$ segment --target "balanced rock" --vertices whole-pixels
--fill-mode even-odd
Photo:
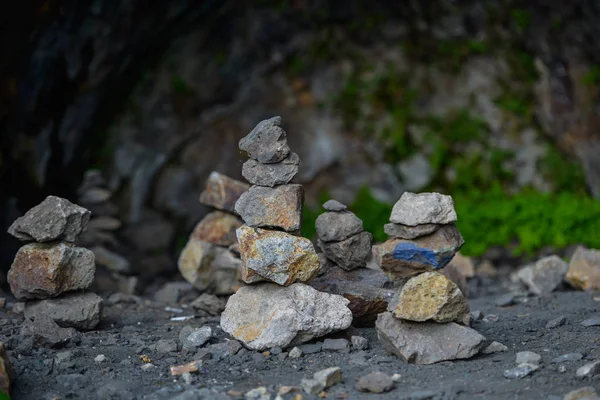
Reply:
[[[485,338],[473,329],[454,323],[441,324],[433,322],[408,322],[397,319],[389,311],[379,315],[376,322],[376,327],[379,339],[389,351],[405,359],[408,363],[421,364],[431,364],[443,361],[470,358],[479,352],[484,343]]]
[[[74,204],[65,199],[54,196],[48,196],[44,201],[31,209],[23,216],[14,221],[7,231],[18,239],[25,241],[45,242],[59,240],[70,242],[75,242],[81,234],[85,231],[90,219],[90,211]]]
[[[0,393],[8,396],[10,395],[11,385],[13,377],[13,372],[10,361],[8,357],[4,343],[0,341]]]
[[[418,194],[405,192],[393,207],[390,219],[391,223],[415,226],[425,224],[448,224],[456,222],[457,218],[452,197],[438,193],[422,193]]]
[[[526,285],[531,293],[538,295],[548,294],[557,289],[563,281],[568,270],[568,265],[559,257],[555,255],[540,259],[533,265],[527,266],[523,268],[517,273],[517,277],[522,283]]]
[[[196,239],[215,244],[219,246],[227,247],[237,243],[235,230],[244,224],[239,218],[231,214],[219,211],[213,211],[205,216],[196,226],[191,236]]]
[[[247,283],[253,283],[263,279],[274,282],[280,285],[288,285],[294,282],[307,282],[319,271],[319,259],[310,240],[279,231],[271,231],[258,228],[252,228],[244,225],[237,230],[237,234],[242,262],[242,279]]]
[[[206,183],[206,188],[201,194],[199,199],[200,203],[221,210],[235,213],[235,205],[241,194],[248,190],[250,186],[246,183],[239,181],[222,174],[213,171],[210,175]]]
[[[462,236],[454,224],[450,224],[442,227],[429,235],[420,237],[411,241],[403,239],[391,239],[374,247],[375,262],[394,279],[401,279],[410,277],[420,273],[445,267],[464,243]]]
[[[574,287],[581,290],[592,291],[600,290],[600,250],[587,249],[579,245],[570,262],[568,271],[566,275],[566,280]]]
[[[248,226],[266,228],[280,228],[289,232],[294,232],[300,230],[301,226],[304,192],[301,185],[294,184],[278,186],[273,188],[258,186],[253,186],[247,191],[241,195],[235,206],[236,211]]]
[[[45,243],[32,243],[21,247],[17,253],[7,276],[13,295],[19,299],[42,299],[54,297],[68,291],[87,289],[92,283],[95,272],[94,254],[90,250],[60,242],[51,244]]]
[[[253,185],[273,187],[279,185],[290,183],[299,170],[300,160],[297,154],[292,152],[285,159],[280,162],[271,164],[264,164],[254,159],[250,159],[243,164],[242,171],[242,176]]]
[[[349,301],[341,296],[324,293],[318,291],[309,286],[298,283],[285,287],[270,283],[261,283],[256,285],[242,287],[233,295],[229,299],[225,310],[221,316],[221,325],[222,329],[244,343],[248,347],[255,350],[263,350],[275,347],[283,348],[303,343],[332,332],[343,330],[348,328],[352,322],[352,314],[348,307]]]
[[[27,302],[24,314],[26,319],[34,319],[43,315],[49,317],[61,327],[66,328],[72,327],[81,330],[90,330],[95,328],[100,321],[102,309],[102,298],[91,292],[85,293],[68,293],[58,298]]]
[[[341,211],[339,212],[327,212],[322,214],[317,217],[315,224],[317,234],[320,240],[324,242],[328,242],[341,241],[346,239],[363,231],[363,222],[353,213],[349,211]]]
[[[367,260],[371,253],[372,234],[368,232],[362,232],[342,241],[330,242],[324,242],[319,239],[318,244],[328,259],[331,260],[344,269],[351,270],[360,267],[366,267]]]
[[[240,150],[247,152],[250,158],[254,159],[263,164],[276,163],[283,161],[290,154],[290,149],[288,145],[286,132],[281,127],[281,117],[277,116],[272,118],[259,122],[253,130],[246,136],[239,141],[239,146]]]
[[[330,211],[343,211],[347,210],[347,206],[337,200],[331,199],[327,201],[322,205],[325,210]]]
[[[394,238],[405,239],[410,240],[433,233],[435,231],[440,228],[441,225],[435,224],[423,224],[415,226],[411,226],[400,224],[392,223],[388,223],[384,225],[384,231],[389,237]]]
[[[457,286],[457,285],[441,274],[434,272],[426,272],[410,279],[402,288],[396,302],[396,298],[390,305],[390,310],[396,318],[417,322],[431,320],[440,323],[453,322],[451,321],[461,322],[470,311],[467,301]]]

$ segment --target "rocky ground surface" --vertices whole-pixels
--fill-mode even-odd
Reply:
[[[560,399],[569,392],[582,387],[591,386],[600,389],[598,377],[578,377],[576,371],[582,366],[600,358],[600,296],[587,292],[561,291],[538,297],[516,297],[513,305],[502,296],[505,292],[497,280],[488,288],[488,295],[468,300],[475,319],[471,325],[486,337],[487,342],[497,341],[509,347],[506,351],[487,355],[480,354],[471,359],[427,365],[413,365],[387,352],[379,342],[374,328],[359,328],[361,335],[368,339],[369,345],[366,350],[319,350],[325,337],[303,346],[304,354],[296,358],[291,357],[288,349],[272,349],[263,353],[246,350],[219,328],[219,316],[211,316],[186,305],[195,295],[189,296],[170,306],[152,296],[139,297],[124,295],[106,296],[102,320],[95,330],[79,333],[51,348],[35,348],[21,328],[25,318],[18,312],[22,305],[7,292],[0,295],[7,300],[0,312],[0,341],[5,341],[14,372],[13,399],[206,399],[233,398],[264,399],[275,398],[283,386],[300,387],[302,380],[325,368],[340,367],[343,380],[318,395],[309,395],[300,389],[280,396],[284,399],[307,399],[323,397],[334,399]],[[396,381],[392,390],[381,394],[362,393],[356,389],[357,379],[376,371],[382,371]],[[516,353],[529,350],[541,356],[540,368],[520,379],[507,379],[504,372],[517,366]],[[212,329],[212,338],[201,347],[182,345],[179,338],[183,328],[188,325],[195,328],[206,326]],[[169,368],[202,358],[199,372],[173,377]],[[171,318],[195,314],[197,318],[175,322]]]

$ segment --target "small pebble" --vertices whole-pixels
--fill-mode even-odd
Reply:
[[[519,365],[524,364],[528,364],[533,366],[537,366],[539,365],[541,360],[541,356],[539,354],[529,351],[525,351],[521,352],[518,352],[516,356],[516,363]]]
[[[596,362],[589,363],[577,369],[576,374],[579,377],[593,377],[599,374],[600,372],[600,361],[594,361]]]
[[[558,363],[574,361],[578,361],[582,359],[583,355],[579,353],[569,353],[556,357],[550,362],[554,363]]]
[[[400,382],[402,377],[401,374],[398,374],[396,373],[391,376],[393,377],[391,377],[394,382]]]
[[[182,378],[185,383],[189,385],[190,385],[194,382],[194,378],[190,372],[186,372],[182,374]]]
[[[507,370],[505,370],[503,376],[508,379],[521,379],[525,377],[535,370],[537,368],[533,366],[528,364],[523,364],[523,365]]]
[[[248,391],[245,395],[245,399],[248,400],[269,400],[272,398],[271,397],[268,391],[265,387],[259,387]]]
[[[548,329],[553,329],[562,326],[566,323],[567,320],[565,316],[561,316],[554,319],[548,321],[545,326]]]
[[[561,364],[558,368],[558,372],[563,373],[565,373],[567,369],[566,370],[566,366],[562,365]]]
[[[509,348],[505,345],[496,341],[494,341],[491,343],[485,348],[482,351],[483,354],[490,354],[507,351],[508,349]]]
[[[148,364],[143,364],[141,367],[141,369],[145,371],[155,368],[155,366],[151,363],[146,363]]]
[[[387,375],[381,372],[374,372],[360,378],[357,382],[355,386],[357,390],[362,392],[381,393],[387,392],[393,389],[395,385],[394,380]]]
[[[355,350],[366,350],[368,347],[368,339],[365,338],[361,336],[352,336],[351,338],[352,348]]]
[[[302,350],[303,354],[315,354],[321,352],[322,348],[322,343],[318,342],[319,343],[309,344],[304,344],[298,347]]]
[[[322,346],[322,351],[328,351],[346,353],[350,353],[350,342],[346,339],[341,338],[339,339],[325,339]]]
[[[484,322],[488,323],[493,322],[497,322],[499,319],[500,318],[496,315],[494,314],[490,314],[486,316],[481,320]]]
[[[102,354],[98,355],[97,355],[94,360],[97,363],[101,363],[105,361],[106,360],[106,356]]]
[[[583,387],[572,391],[566,394],[563,398],[563,400],[594,400],[598,398],[598,394],[594,388],[590,386],[586,387]]]
[[[292,348],[288,354],[288,356],[291,358],[298,358],[302,356],[303,354],[302,350],[300,348],[296,347]]]
[[[508,294],[503,295],[495,299],[495,305],[499,307],[505,307],[513,305],[515,301],[514,295],[510,293],[506,293]]]
[[[600,316],[594,316],[589,318],[588,318],[581,322],[581,325],[585,327],[589,327],[598,326],[600,325]]]

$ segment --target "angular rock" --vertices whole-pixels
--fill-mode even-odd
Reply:
[[[206,188],[201,194],[199,200],[202,204],[225,211],[235,213],[235,205],[242,193],[243,193],[251,187],[248,184],[234,179],[220,173],[213,171],[206,182]]]
[[[600,290],[600,250],[589,249],[579,246],[575,252],[569,264],[569,268],[565,279],[574,287],[581,290],[592,291]]]
[[[517,274],[518,279],[527,286],[530,292],[537,295],[541,295],[550,293],[558,288],[561,284],[568,270],[568,265],[560,257],[553,255],[539,260],[533,265],[527,266],[521,269]]]
[[[212,329],[208,326],[204,326],[193,330],[187,335],[186,334],[182,341],[182,348],[189,350],[195,350],[200,347],[204,345],[212,336]]]
[[[239,149],[248,153],[249,157],[263,164],[276,163],[284,160],[290,154],[290,149],[287,143],[287,137],[286,133],[281,127],[281,117],[277,116],[259,122],[251,132],[239,141]]]
[[[353,270],[353,269],[366,266],[368,258],[371,254],[372,249],[371,245],[372,241],[372,235],[368,232],[361,232],[345,240],[337,242],[328,242],[318,241],[318,245],[327,257],[340,267],[346,270]]]
[[[518,365],[527,364],[535,366],[539,366],[539,365],[541,361],[541,356],[538,354],[534,352],[528,351],[521,351],[523,352],[518,352],[516,356],[516,362]]]
[[[20,248],[12,264],[7,276],[13,295],[19,299],[42,299],[54,297],[68,291],[87,289],[93,281],[95,270],[94,254],[90,250],[65,243],[60,241],[59,243],[31,243]]]
[[[393,207],[390,219],[392,223],[414,226],[425,224],[448,224],[456,222],[457,218],[452,197],[438,193],[422,193],[418,194],[405,192]]]
[[[192,292],[194,289],[190,283],[181,281],[177,281],[173,282],[169,282],[165,283],[162,287],[155,292],[153,297],[156,302],[167,305],[174,305],[178,304],[179,300],[187,294]]]
[[[443,227],[431,234],[411,241],[400,239],[391,239],[379,245],[372,247],[375,261],[392,279],[401,280],[425,272],[445,267],[464,243],[463,239],[455,225],[451,224]]]
[[[461,322],[470,311],[467,301],[456,285],[446,277],[436,272],[427,272],[410,279],[402,288],[399,294],[397,302],[393,301],[390,305],[390,310],[394,317],[410,321],[420,322],[430,320],[440,323],[444,323],[453,321],[457,322]]]
[[[363,231],[363,223],[354,213],[347,211],[341,212],[327,212],[318,216],[315,223],[316,231],[319,239],[324,242],[335,242],[344,240]]]
[[[255,350],[264,350],[274,347],[282,347],[293,346],[330,333],[348,328],[352,321],[352,313],[347,307],[349,301],[340,296],[320,292],[306,285],[297,283],[287,287],[282,287],[268,282],[255,285],[243,287],[230,297],[225,310],[221,316],[221,325],[222,329],[244,343],[248,347]]]
[[[243,225],[243,221],[234,215],[219,211],[213,211],[205,216],[196,226],[191,235],[192,238],[211,243],[220,246],[227,247],[237,243],[235,230]]]
[[[493,341],[493,342],[483,349],[482,352],[484,354],[492,354],[500,352],[504,352],[508,350],[508,347],[505,345],[496,341]]]
[[[294,184],[278,186],[273,188],[258,186],[253,186],[247,191],[241,195],[235,206],[235,210],[242,218],[247,225],[252,227],[275,228],[280,228],[289,232],[295,232],[301,229],[303,200],[304,198],[304,192],[301,185]]]
[[[360,336],[352,336],[351,339],[352,346],[353,350],[358,350],[358,351],[367,349],[369,345],[368,339],[364,337]]]
[[[508,379],[521,379],[527,376],[537,369],[539,367],[529,364],[523,364],[514,368],[504,371],[503,376]]]
[[[124,274],[128,274],[132,272],[131,266],[128,260],[122,256],[101,246],[95,246],[90,249],[94,254],[95,262],[96,264],[105,268],[110,271]]]
[[[21,335],[25,337],[30,337],[34,346],[56,348],[63,347],[70,343],[78,342],[80,338],[79,333],[73,328],[63,328],[56,324],[49,316],[42,315],[35,318],[35,320],[27,319],[25,321],[21,326]]]
[[[31,319],[35,319],[43,315],[49,317],[61,327],[66,328],[72,327],[81,330],[90,330],[95,328],[100,321],[102,312],[102,298],[94,293],[89,292],[85,293],[68,293],[58,298],[28,302],[24,312],[25,318]]]
[[[482,346],[485,338],[473,329],[453,323],[441,324],[430,322],[418,323],[402,321],[393,317],[392,313],[386,312],[378,316],[376,324],[379,339],[389,351],[403,358],[409,363],[422,364],[431,364],[442,361],[469,358],[477,354]]]
[[[597,393],[594,387],[589,386],[587,387],[583,387],[572,391],[566,394],[563,398],[563,400],[599,400],[600,398]]]
[[[314,373],[312,379],[303,379],[301,385],[303,389],[306,393],[316,395],[328,388],[338,383],[342,382],[343,377],[342,376],[341,370],[338,366],[325,369],[321,370]]]
[[[554,329],[564,325],[567,321],[566,317],[564,316],[560,316],[558,317],[548,321],[545,326],[548,329]]]
[[[14,221],[7,231],[18,239],[25,241],[45,242],[59,240],[63,240],[69,242],[75,242],[80,235],[84,232],[89,222],[91,214],[89,210],[74,204],[65,199],[54,196],[48,196],[44,201],[31,209],[23,216]]]
[[[295,176],[298,173],[300,162],[299,156],[295,153],[291,152],[285,159],[278,163],[266,164],[256,161],[258,160],[250,159],[244,163],[242,169],[242,176],[253,185],[272,187],[279,185],[288,184]]]
[[[258,228],[252,228],[244,225],[237,230],[237,237],[240,244],[240,251],[242,262],[242,278],[247,283],[256,283],[256,275],[263,279],[271,281],[281,285],[288,285],[294,282],[307,282],[319,271],[319,259],[310,240],[279,231],[271,231]]]
[[[384,225],[384,232],[392,238],[395,238],[411,240],[419,237],[428,235],[434,232],[442,226],[438,224],[423,224],[415,226],[409,226],[401,224],[389,223]]]
[[[390,376],[381,372],[377,371],[361,377],[355,385],[356,390],[361,392],[380,393],[388,392],[394,388],[395,383]]]
[[[13,379],[13,372],[11,364],[7,354],[5,346],[3,342],[0,342],[0,394],[10,395],[12,379]]]
[[[327,201],[322,205],[325,210],[330,211],[343,211],[347,210],[347,206],[336,200],[332,199]]]
[[[202,294],[189,305],[195,308],[206,312],[211,315],[220,315],[225,308],[226,302],[225,300],[213,295],[206,293]]]

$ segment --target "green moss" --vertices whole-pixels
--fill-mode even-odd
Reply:
[[[374,241],[381,242],[387,240],[387,236],[384,232],[383,227],[384,223],[388,223],[393,205],[388,204],[380,201],[375,198],[367,187],[362,187],[358,192],[353,203],[349,208],[362,220],[365,230],[373,234]]]
[[[193,92],[193,90],[184,79],[181,75],[173,73],[170,78],[171,89],[174,94],[181,95],[188,94]]]
[[[600,82],[600,67],[596,65],[592,66],[591,66],[581,79],[581,83],[587,86],[595,86],[599,84]]]
[[[526,31],[530,27],[531,23],[531,13],[527,11],[520,9],[514,9],[511,13],[512,18],[517,28],[522,32]]]
[[[586,184],[584,172],[580,165],[573,161],[570,161],[567,156],[563,154],[554,146],[548,145],[546,149],[544,158],[540,162],[540,170],[547,181],[552,183],[555,191],[568,191],[582,195],[586,195]]]

